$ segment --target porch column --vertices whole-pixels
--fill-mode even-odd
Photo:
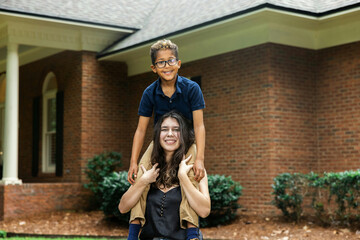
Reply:
[[[4,138],[3,173],[3,177],[0,183],[5,185],[12,184],[22,184],[22,181],[18,177],[18,148],[19,110],[19,66],[18,45],[13,43],[9,43],[7,47],[6,77],[5,108]]]

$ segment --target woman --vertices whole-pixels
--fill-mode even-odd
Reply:
[[[179,207],[182,199],[182,194],[185,194],[191,207],[200,217],[206,217],[210,212],[210,199],[208,190],[207,175],[200,181],[198,191],[192,184],[188,176],[189,171],[192,170],[192,165],[185,164],[190,160],[191,156],[185,159],[185,155],[194,140],[193,134],[183,117],[177,112],[172,111],[164,114],[154,127],[154,147],[151,158],[152,168],[148,170],[141,166],[143,173],[142,177],[133,185],[129,189],[123,196],[119,204],[119,209],[121,213],[126,213],[138,202],[144,190],[150,186],[146,202],[145,223],[140,235],[140,239],[154,239],[158,238],[167,239],[175,239],[184,240],[187,236],[187,231],[191,232],[192,228],[184,229],[180,227]]]

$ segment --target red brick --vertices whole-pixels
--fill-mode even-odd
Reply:
[[[274,177],[281,172],[340,171],[358,168],[360,159],[359,149],[360,99],[360,69],[359,42],[316,51],[269,43],[204,59],[182,64],[180,76],[202,76],[202,88],[206,103],[205,115],[206,138],[205,164],[209,173],[230,175],[244,187],[244,194],[240,199],[241,205],[250,210],[267,213],[277,211],[269,203],[271,199],[271,185]],[[19,177],[25,182],[86,182],[83,172],[88,158],[105,150],[122,152],[124,169],[128,170],[132,139],[138,122],[137,109],[143,90],[157,78],[152,72],[128,77],[126,64],[117,62],[97,62],[94,53],[67,51],[21,67],[20,72],[20,124]],[[65,96],[64,153],[64,176],[59,178],[48,174],[42,174],[35,178],[31,177],[31,129],[32,125],[31,110],[32,98],[41,95],[42,82],[49,71],[54,71],[59,83],[59,89],[64,90]],[[151,140],[152,132],[152,123],[150,123],[143,150]]]

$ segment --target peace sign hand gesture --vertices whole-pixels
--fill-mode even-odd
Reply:
[[[190,171],[193,166],[193,164],[187,165],[189,164],[187,164],[192,157],[192,155],[191,155],[187,158],[186,159],[184,155],[182,162],[181,160],[181,162],[179,166],[178,175],[179,179],[181,177],[187,176],[188,172]]]
[[[157,162],[156,164],[154,164],[152,168],[148,170],[147,171],[143,165],[141,165],[141,168],[143,172],[143,174],[140,179],[146,184],[149,184],[155,182],[157,177],[159,176],[159,172],[160,170],[161,169],[157,168],[158,164]]]

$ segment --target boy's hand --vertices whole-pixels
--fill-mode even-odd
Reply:
[[[135,163],[131,163],[129,168],[128,175],[128,182],[133,185],[135,183],[135,179],[137,176],[138,169],[138,165]]]
[[[204,162],[201,160],[196,159],[194,163],[193,169],[195,174],[195,175],[194,179],[199,182],[201,181],[201,180],[205,175]]]

